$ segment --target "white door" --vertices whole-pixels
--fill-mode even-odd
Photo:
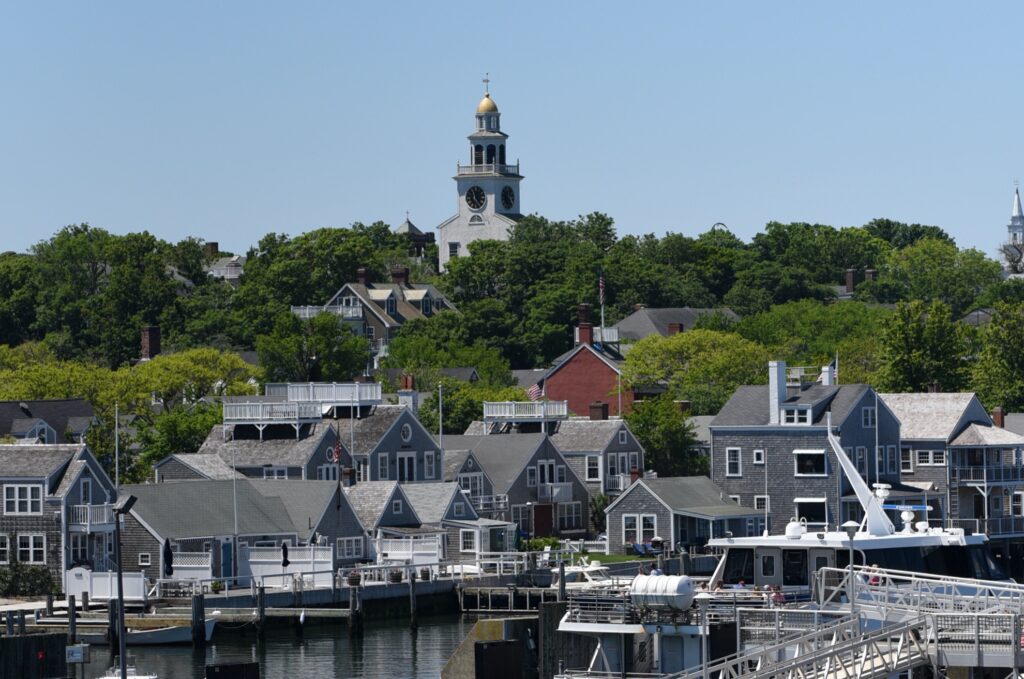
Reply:
[[[776,548],[756,549],[755,557],[756,563],[755,584],[760,586],[771,585],[782,585],[781,562],[781,550]]]
[[[398,482],[415,481],[415,453],[404,453],[399,455],[398,462]]]
[[[538,461],[539,477],[539,482],[542,484],[549,484],[555,482],[554,473],[554,461],[549,460]]]

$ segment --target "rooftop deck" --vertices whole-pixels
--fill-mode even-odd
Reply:
[[[279,397],[289,402],[316,402],[325,408],[340,406],[362,406],[379,404],[382,399],[382,387],[380,383],[369,382],[365,383],[320,383],[310,382],[308,383],[267,383],[265,390],[267,396]]]
[[[509,401],[505,402],[483,402],[483,417],[485,422],[519,422],[560,420],[568,418],[568,406],[567,401],[534,401],[518,402]]]

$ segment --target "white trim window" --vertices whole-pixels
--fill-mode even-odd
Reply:
[[[756,465],[761,465],[765,464],[765,449],[753,449],[753,458],[752,463]]]
[[[143,567],[147,567],[151,566],[151,553],[138,553],[138,566]]]
[[[401,514],[403,511],[403,503],[401,499],[396,499],[392,501],[391,510],[392,514],[397,515]]]
[[[726,449],[726,477],[742,477],[742,461],[741,448],[735,448],[731,447]]]
[[[0,564],[8,564],[10,560],[9,549],[10,551],[9,540],[7,534],[0,534]]]
[[[867,455],[867,448],[863,446],[858,446],[856,449],[856,465],[860,474],[866,478],[868,474]]]
[[[945,450],[916,450],[916,466],[945,466]]]
[[[811,421],[810,412],[811,414],[810,408],[786,408],[782,410],[784,423],[789,424],[809,425]]]
[[[622,515],[622,541],[623,545],[633,544],[637,542],[638,534],[638,515]]]
[[[338,481],[338,465],[332,464],[327,464],[317,466],[317,479],[321,480]]]
[[[363,537],[341,537],[336,539],[336,555],[338,559],[345,559],[345,560],[362,558],[363,554]]]
[[[629,544],[638,542],[649,543],[657,534],[657,515],[653,514],[630,514],[628,515],[623,515],[623,544]]]
[[[566,467],[563,465],[558,465],[556,468],[556,483],[566,483]]]
[[[887,470],[888,474],[893,475],[899,473],[898,467],[899,465],[899,457],[897,453],[897,449],[895,445],[889,445],[887,449]]]
[[[1011,497],[1011,515],[1017,517],[1024,516],[1024,492],[1020,491],[1014,491]]]
[[[616,453],[612,453],[608,455],[608,470],[609,476],[613,477],[618,475],[619,471],[617,467],[617,461],[618,457]]]
[[[434,479],[436,474],[435,465],[435,451],[429,450],[424,452],[424,479]]]
[[[621,445],[625,445],[627,442],[627,433],[624,429],[620,429],[618,433],[618,443]]]
[[[4,515],[42,515],[42,486],[31,484],[9,484],[4,486]]]
[[[460,552],[467,553],[475,553],[477,544],[477,534],[475,530],[467,529],[460,529]]]
[[[913,461],[914,457],[913,450],[908,447],[902,447],[900,453],[900,470],[904,473],[913,473],[914,469]]]
[[[630,471],[637,468],[638,472],[640,468],[639,459],[639,453],[635,451],[629,453],[629,457]]]
[[[738,505],[741,505],[741,496],[739,495],[728,495],[729,499],[734,502]]]
[[[288,479],[288,471],[287,467],[275,466],[268,466],[263,468],[263,479]]]
[[[465,507],[463,502],[456,502],[453,507],[453,513],[454,517],[459,518],[464,517],[465,513]]]
[[[512,522],[517,524],[518,528],[522,531],[529,531],[531,528],[531,513],[532,507],[529,505],[521,504],[521,505],[511,505],[511,518]]]
[[[794,499],[794,507],[797,519],[806,519],[807,523],[809,527],[822,527],[826,525],[828,521],[827,514],[827,507],[826,498],[801,498],[799,497]]]
[[[582,511],[581,502],[572,502],[560,503],[557,505],[558,509],[558,516],[559,530],[577,530],[582,528]]]
[[[88,559],[88,536],[84,533],[72,533],[69,535],[70,541],[70,564],[80,563]]]
[[[81,504],[92,504],[92,479],[84,475],[80,482],[80,500]]]
[[[644,543],[650,543],[657,534],[657,516],[653,514],[645,514],[640,516],[641,530],[641,538]]]
[[[586,458],[586,481],[590,481],[601,482],[601,457],[598,455],[588,455]]]
[[[18,561],[25,564],[46,564],[45,550],[46,544],[45,534],[39,533],[20,533],[17,535],[18,547]]]
[[[794,476],[799,477],[822,477],[827,476],[827,468],[825,451],[822,449],[810,450],[812,449],[796,449],[793,451],[794,457]]]
[[[754,509],[759,511],[763,511],[770,512],[770,495],[754,495]]]
[[[378,470],[379,480],[389,480],[390,475],[389,466],[389,456],[387,452],[378,453]]]
[[[528,488],[533,488],[537,486],[537,468],[531,465],[531,466],[527,468],[526,484]]]
[[[876,411],[874,407],[862,407],[862,428],[874,428],[877,424]]]

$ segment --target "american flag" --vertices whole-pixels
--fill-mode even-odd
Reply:
[[[340,439],[340,435],[336,427],[335,429],[336,439],[331,458],[331,462],[337,463],[340,461],[341,445]]]
[[[537,401],[541,399],[542,395],[542,389],[538,383],[531,386],[527,391],[527,395],[531,401]]]
[[[605,279],[602,271],[599,275],[599,302],[602,307],[605,303]]]

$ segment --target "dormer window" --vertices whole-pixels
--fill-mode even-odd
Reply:
[[[421,305],[422,313],[425,315],[431,315],[433,308],[431,301],[429,297],[426,297],[422,300]]]
[[[386,304],[387,312],[392,315],[396,313],[396,300],[392,297],[388,297]]]
[[[782,410],[783,418],[783,422],[786,424],[810,424],[810,408],[785,408]]]

